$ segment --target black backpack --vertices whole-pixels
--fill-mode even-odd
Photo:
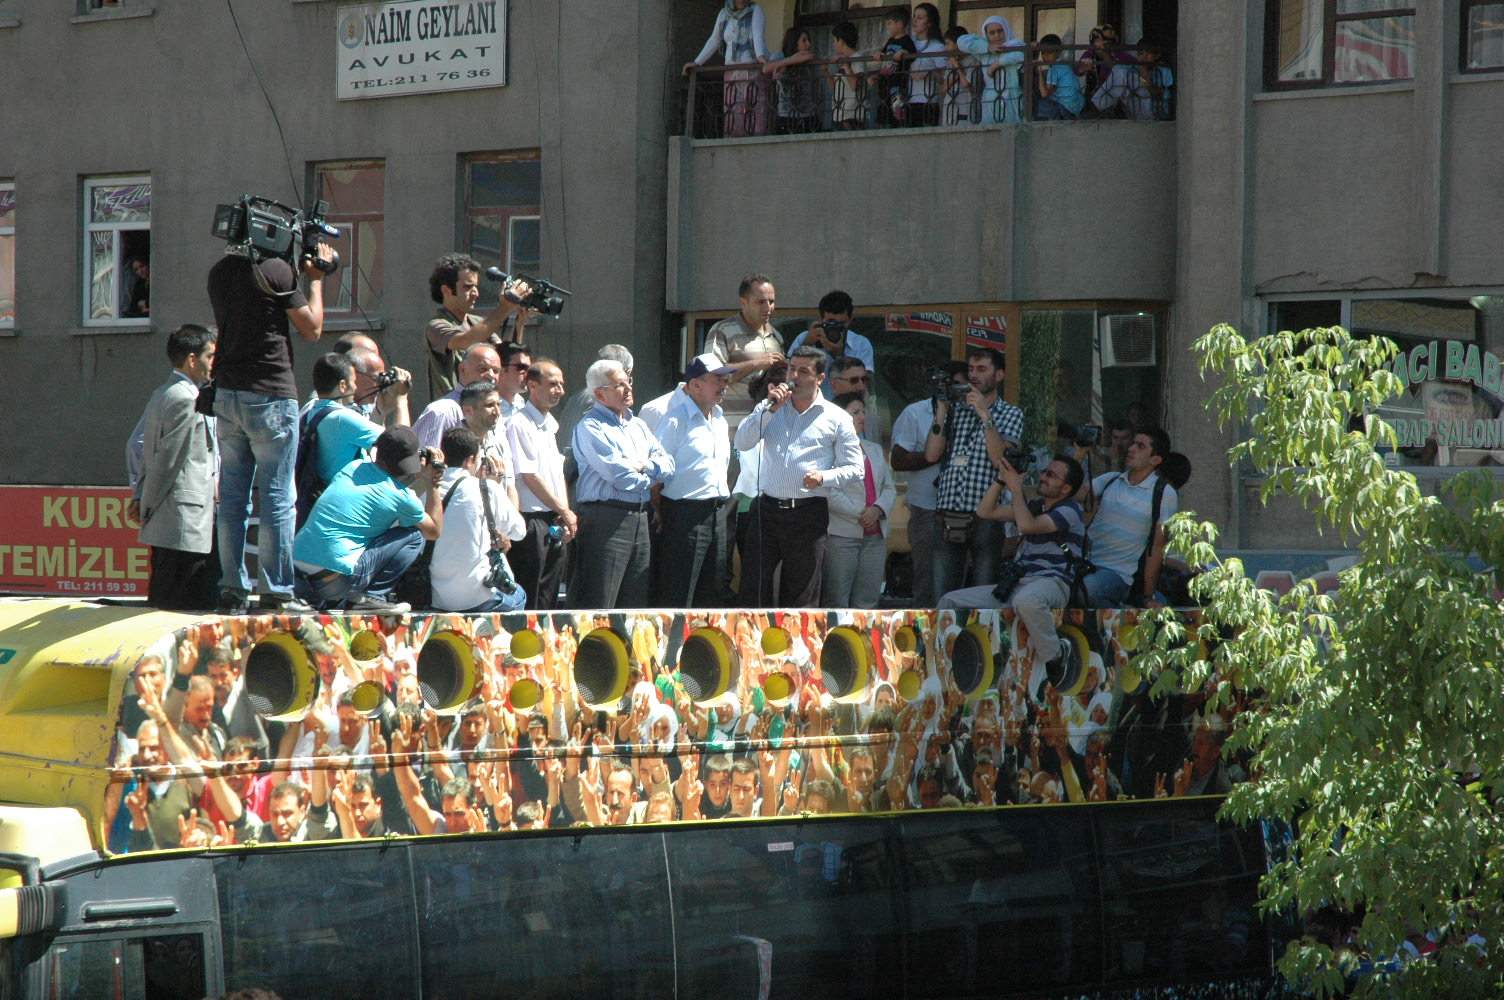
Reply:
[[[295,529],[301,529],[318,499],[328,484],[320,478],[314,458],[317,448],[317,427],[334,408],[327,407],[315,413],[310,413],[300,420],[294,482],[296,490],[295,519]]]

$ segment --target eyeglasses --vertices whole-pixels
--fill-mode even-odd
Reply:
[[[522,372],[526,372],[530,370],[531,366],[530,364],[522,363],[510,363],[502,366],[503,369],[509,369]]]
[[[612,389],[630,389],[633,385],[633,381],[630,377],[625,380],[608,384],[601,388]]]

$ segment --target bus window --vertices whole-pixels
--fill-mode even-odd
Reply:
[[[887,995],[901,973],[901,939],[894,914],[897,891],[885,839],[888,824],[877,822],[820,821],[769,826],[724,826],[678,831],[666,837],[671,866],[682,996],[795,998]]]
[[[531,998],[630,998],[673,995],[672,947],[662,845],[657,836],[524,837],[415,843],[412,847],[422,948],[423,995],[443,997],[509,996],[520,992]]]
[[[1004,983],[1008,989],[1032,995],[1051,987],[1097,982],[1100,951],[1096,868],[1086,816],[1076,809],[1021,808],[1013,810],[938,815],[901,821],[910,927],[908,973],[910,998],[988,994]]]
[[[1172,807],[1124,806],[1097,814],[1103,869],[1104,922],[1107,938],[1103,951],[1109,979],[1115,984],[1139,979],[1192,981],[1235,974],[1268,974],[1267,929],[1256,914],[1257,882],[1263,863],[1256,835],[1214,822],[1217,802],[1188,802]]]
[[[219,897],[226,992],[257,985],[285,996],[343,996],[407,998],[417,993],[411,885],[405,850],[374,844],[362,847],[302,850],[282,849],[217,858],[214,865]]]
[[[178,934],[149,937],[121,938],[86,936],[60,938],[48,951],[45,962],[48,984],[45,996],[62,1000],[137,1000],[141,998],[168,1000],[200,1000],[206,993],[204,940],[201,934]]]

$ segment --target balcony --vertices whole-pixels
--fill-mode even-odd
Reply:
[[[1173,299],[1176,183],[1173,76],[1153,74],[1164,86],[1143,87],[1139,64],[1122,61],[1082,75],[1082,116],[1065,120],[1039,120],[1052,111],[1038,85],[1046,61],[1029,52],[1011,75],[984,76],[983,68],[913,73],[906,93],[871,73],[853,71],[854,60],[815,60],[772,74],[755,65],[703,67],[693,70],[684,94],[682,135],[672,138],[669,158],[668,303],[676,311],[715,309],[734,305],[736,284],[745,273],[762,270],[776,277],[781,303],[811,305],[830,287],[846,288],[858,301],[895,303]]]

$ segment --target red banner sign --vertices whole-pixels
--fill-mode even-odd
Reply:
[[[0,591],[29,594],[77,596],[107,595],[146,596],[150,565],[150,549],[136,540],[139,523],[125,513],[131,490],[123,487],[0,486],[0,579]]]

